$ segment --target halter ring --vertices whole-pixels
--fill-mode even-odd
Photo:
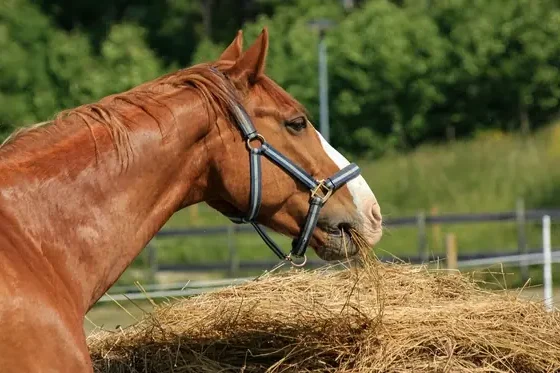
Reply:
[[[286,258],[286,260],[290,262],[292,266],[297,267],[304,267],[307,262],[307,257],[304,253],[303,257],[303,261],[300,263],[296,263],[293,258],[291,253]]]
[[[264,137],[260,134],[257,134],[256,136],[252,138],[248,138],[246,141],[246,144],[249,151],[251,151],[254,149],[255,149],[259,150],[266,141]],[[256,140],[260,141],[261,144],[259,148],[254,148],[251,146],[251,142],[253,141]]]
[[[325,180],[320,180],[315,188],[311,189],[311,198],[317,198],[321,199],[321,202],[324,203],[329,199],[333,192],[333,189],[329,188],[325,183]]]

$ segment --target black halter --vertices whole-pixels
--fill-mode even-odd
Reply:
[[[360,174],[360,170],[358,166],[352,163],[345,167],[329,178],[322,180],[317,180],[287,158],[266,142],[265,138],[257,132],[250,118],[242,106],[236,105],[233,109],[238,124],[245,140],[247,148],[250,153],[250,203],[249,211],[245,217],[229,217],[230,220],[237,224],[250,223],[268,246],[280,259],[289,261],[295,266],[303,266],[307,260],[305,254],[310,239],[317,223],[320,210],[335,191]],[[265,156],[279,166],[289,174],[301,182],[310,189],[310,205],[305,224],[298,238],[293,240],[290,254],[286,255],[258,223],[254,221],[258,214],[261,202],[262,192],[262,182],[261,155]],[[292,257],[304,257],[304,261],[300,264],[293,263]],[[260,141],[260,147],[251,146],[254,141]]]
[[[241,131],[250,155],[250,197],[249,211],[245,217],[228,217],[233,222],[239,224],[250,223],[268,246],[280,259],[288,261],[295,266],[304,266],[307,260],[305,253],[310,239],[317,223],[320,210],[335,191],[360,174],[360,169],[356,164],[352,163],[342,169],[329,178],[322,180],[317,180],[287,158],[266,142],[265,138],[257,132],[249,116],[240,104],[236,104],[232,108],[237,123]],[[261,155],[265,156],[310,189],[310,204],[305,223],[298,238],[292,240],[292,248],[289,255],[284,254],[282,250],[255,220],[260,209],[262,194],[262,180]],[[303,262],[298,264],[293,261],[293,257],[304,257]],[[260,147],[251,146],[254,141],[260,141]],[[215,67],[211,67],[212,71],[223,76]]]

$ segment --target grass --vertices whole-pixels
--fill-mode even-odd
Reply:
[[[105,330],[114,330],[127,327],[136,323],[144,317],[148,313],[152,312],[154,308],[152,304],[148,301],[135,300],[134,302],[130,301],[123,301],[119,302],[120,306],[112,302],[97,305],[88,312],[87,317],[83,324],[86,335],[96,331],[99,327]],[[543,290],[542,286],[536,286],[523,289],[519,294],[520,298],[537,302],[541,302],[543,298]],[[553,296],[556,304],[560,307],[560,288],[556,287]],[[161,304],[165,302],[173,302],[178,301],[175,299],[171,300],[167,299],[152,299],[157,304]],[[512,292],[518,293],[517,289],[511,289]],[[492,286],[497,290],[500,286]],[[185,298],[177,298],[180,300]]]
[[[153,305],[147,300],[145,301],[133,301],[119,302],[120,306],[118,304],[111,302],[107,304],[101,304],[97,305],[89,311],[83,324],[86,336],[100,328],[107,330],[113,330],[121,328],[125,328],[136,323],[149,313],[153,311]]]
[[[385,216],[413,215],[422,209],[428,213],[434,208],[441,213],[464,213],[509,211],[514,210],[518,198],[524,199],[527,208],[559,207],[560,203],[560,124],[546,129],[527,139],[495,132],[481,134],[477,139],[440,146],[426,146],[411,154],[387,157],[377,162],[362,163],[364,174],[378,198]],[[517,246],[517,234],[515,223],[482,223],[480,224],[450,225],[441,227],[441,235],[435,230],[430,231],[430,250],[435,254],[443,254],[442,236],[452,231],[457,235],[458,245],[462,252],[512,248]],[[406,254],[415,249],[415,231],[396,230],[386,235],[381,246],[396,254]],[[534,247],[540,246],[540,227],[535,224],[528,229],[528,245]]]
[[[510,211],[514,210],[518,199],[523,198],[527,209],[560,207],[560,123],[542,130],[527,138],[494,131],[481,133],[474,139],[443,145],[426,145],[408,154],[394,154],[375,161],[354,159],[361,167],[363,174],[377,197],[385,217],[411,216],[419,212],[464,213]],[[517,251],[517,229],[515,223],[477,223],[446,225],[428,227],[428,249],[432,259],[444,256],[443,238],[448,231],[456,234],[459,253]],[[213,235],[194,237],[156,238],[153,242],[159,250],[159,263],[203,263],[229,260],[228,235]],[[409,256],[417,255],[418,233],[415,227],[387,229],[381,242],[376,249],[379,255],[393,255],[405,259]],[[228,220],[204,204],[200,204],[186,209],[174,215],[164,228],[226,225],[230,224]],[[273,255],[256,234],[237,234],[232,241],[241,260],[274,259]],[[539,223],[532,223],[527,226],[528,247],[537,248],[541,246],[541,228]],[[554,247],[560,237],[560,230],[553,224],[552,238]],[[278,235],[273,235],[285,248],[289,248],[289,240]],[[146,261],[141,257],[134,264],[143,265]]]

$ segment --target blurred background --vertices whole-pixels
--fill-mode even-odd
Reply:
[[[17,127],[48,119],[61,110],[100,99],[104,96],[127,89],[165,73],[216,58],[242,28],[247,46],[266,25],[270,36],[267,73],[308,108],[314,123],[329,137],[331,144],[362,167],[363,173],[380,202],[386,222],[385,236],[375,251],[380,258],[477,271],[508,288],[542,283],[542,216],[552,216],[552,259],[560,261],[558,220],[560,216],[560,2],[554,0],[140,0],[3,0],[0,5],[0,137],[5,137]],[[135,281],[169,291],[173,284],[255,275],[275,265],[276,258],[249,227],[237,227],[202,203],[177,213],[119,280],[114,292],[130,292]],[[553,278],[560,279],[560,266],[552,265]],[[313,255],[311,267],[323,264]],[[445,258],[451,254],[457,256],[450,264]],[[275,237],[288,248],[288,239]]]

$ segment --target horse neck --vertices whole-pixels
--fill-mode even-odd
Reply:
[[[10,218],[20,226],[19,239],[29,249],[24,251],[29,257],[21,260],[46,260],[42,268],[47,271],[52,268],[51,276],[59,279],[59,285],[65,286],[72,298],[81,300],[80,308],[84,313],[104,294],[175,211],[182,207],[201,201],[207,170],[207,155],[202,141],[209,126],[207,114],[199,97],[193,91],[183,91],[176,99],[189,105],[173,111],[168,118],[157,123],[152,113],[140,109],[127,113],[134,117],[134,129],[129,130],[126,135],[130,153],[125,168],[122,158],[118,157],[108,130],[99,124],[85,126],[80,118],[69,118],[42,130],[41,140],[52,142],[38,150],[38,145],[27,147],[23,138],[20,153],[4,154],[4,182],[0,192],[1,206],[0,216]],[[24,151],[33,148],[32,156]]]

